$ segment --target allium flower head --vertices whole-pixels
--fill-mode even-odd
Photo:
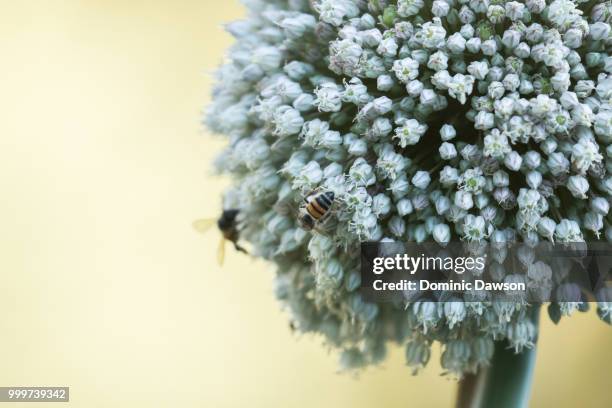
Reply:
[[[236,41],[220,71],[206,119],[211,130],[228,136],[229,144],[216,163],[219,170],[232,176],[233,184],[225,196],[225,206],[241,210],[241,236],[252,243],[255,255],[271,260],[278,267],[277,296],[287,304],[300,331],[322,333],[330,345],[343,349],[342,365],[353,368],[379,362],[389,341],[405,343],[407,363],[417,370],[428,362],[433,340],[443,344],[442,366],[456,375],[487,364],[493,353],[493,341],[506,339],[517,352],[534,344],[537,329],[527,316],[528,305],[486,300],[474,302],[456,296],[446,302],[419,300],[404,305],[367,303],[359,293],[359,244],[363,241],[434,241],[444,245],[454,240],[468,242],[571,242],[612,240],[612,225],[608,219],[612,189],[612,61],[611,3],[562,0],[493,1],[353,0],[243,0],[250,13],[244,22],[227,25]],[[337,200],[324,232],[304,231],[291,211],[316,189],[332,190]],[[517,270],[507,270],[500,264],[491,268],[490,274],[499,281],[521,281],[543,288],[551,272],[526,251]],[[611,295],[598,293],[599,317],[611,321]],[[567,302],[559,308],[566,315],[581,306]],[[503,251],[495,255],[502,263]]]

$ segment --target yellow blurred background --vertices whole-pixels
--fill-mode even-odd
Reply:
[[[223,270],[214,263],[218,235],[215,230],[201,237],[190,228],[192,219],[219,214],[219,194],[227,181],[210,176],[209,164],[224,142],[204,133],[199,122],[201,109],[209,99],[212,73],[233,40],[223,32],[222,23],[241,17],[244,11],[237,1],[187,0],[0,0],[0,188],[0,386],[71,386],[71,407],[451,407],[456,384],[440,375],[437,351],[428,369],[414,378],[404,364],[402,349],[393,349],[385,365],[354,375],[337,373],[337,354],[328,352],[317,338],[297,338],[290,334],[287,317],[273,297],[271,268],[230,252]],[[566,320],[556,328],[545,318],[541,334],[533,397],[533,407],[602,407],[610,403],[612,355],[610,330],[591,313]]]

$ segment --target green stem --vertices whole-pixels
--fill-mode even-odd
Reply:
[[[460,382],[456,408],[528,408],[535,361],[536,348],[525,349],[519,354],[515,354],[506,341],[496,343],[491,365],[480,370],[475,374],[465,376]],[[537,327],[539,316],[539,307],[534,307],[531,319]]]

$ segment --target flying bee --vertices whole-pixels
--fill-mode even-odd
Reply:
[[[237,209],[229,209],[223,211],[219,219],[200,219],[193,222],[193,226],[199,233],[205,233],[216,222],[217,226],[221,233],[221,238],[217,252],[217,260],[219,265],[223,265],[225,256],[225,244],[227,240],[233,243],[235,249],[240,252],[248,253],[243,247],[238,244],[239,234],[237,219],[239,212]]]
[[[315,190],[304,199],[304,203],[300,208],[298,214],[298,219],[303,229],[309,231],[313,229],[327,217],[334,202],[335,194],[330,191],[317,191]]]

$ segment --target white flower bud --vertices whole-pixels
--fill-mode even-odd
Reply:
[[[472,208],[474,204],[472,198],[472,194],[468,192],[463,190],[460,190],[455,193],[454,202],[454,204],[458,207],[464,210],[468,210]]]
[[[510,29],[505,31],[502,38],[502,43],[506,48],[511,49],[515,48],[520,43],[521,35],[518,31]]]
[[[342,144],[342,138],[339,132],[329,130],[324,133],[322,139],[321,137],[320,145],[325,148],[332,149]]]
[[[450,160],[456,157],[457,155],[457,151],[454,145],[450,143],[446,142],[445,142],[440,146],[439,151],[440,155],[443,160]]]
[[[526,95],[531,94],[534,90],[534,88],[532,82],[527,80],[521,80],[521,83],[519,87],[519,92],[524,95]]]
[[[480,48],[483,54],[489,56],[493,56],[497,51],[497,43],[492,39],[484,41],[481,45]]]
[[[550,154],[547,161],[547,165],[551,173],[556,176],[569,172],[570,163],[564,155],[560,152],[555,152]]]
[[[383,96],[374,100],[373,103],[374,110],[380,115],[384,115],[390,111],[392,106],[392,100],[385,96]]]
[[[270,46],[261,46],[256,48],[252,56],[252,62],[260,66],[262,70],[266,72],[270,72],[280,67],[283,59],[283,55],[280,49],[276,47]]]
[[[409,189],[409,183],[405,175],[401,175],[395,179],[390,183],[389,187],[395,199],[402,197],[406,195]]]
[[[490,68],[487,80],[498,82],[501,81],[504,76],[505,72],[503,68],[499,65],[495,65]],[[496,84],[494,85],[499,87],[500,84]]]
[[[412,24],[410,22],[406,21],[398,21],[400,22],[396,22],[395,27],[394,26],[396,36],[400,39],[405,40],[411,38],[414,33],[414,28]]]
[[[525,153],[523,157],[525,165],[530,169],[535,169],[540,166],[541,162],[541,155],[537,152],[532,150]]]
[[[450,4],[443,0],[435,0],[432,5],[432,13],[434,16],[441,17],[445,17],[448,13],[450,9]]]
[[[468,40],[474,36],[475,32],[474,28],[471,24],[467,23],[461,27],[460,32],[463,37],[467,40]]]
[[[384,91],[382,92],[388,91],[393,87],[394,83],[394,82],[391,76],[387,75],[382,75],[377,78],[377,89],[380,91]]]
[[[348,153],[354,156],[363,156],[367,153],[368,149],[366,140],[360,139],[355,139],[349,144],[348,149]]]
[[[509,119],[514,112],[515,105],[515,101],[508,97],[503,98],[495,101],[494,106],[495,114],[499,117],[506,120]],[[505,79],[504,84],[505,86]]]
[[[314,8],[319,14],[321,20],[335,26],[340,26],[345,18],[352,18],[359,15],[359,8],[355,3],[348,1],[320,0],[314,3]]]
[[[471,53],[475,54],[479,52],[481,48],[482,44],[482,40],[477,37],[473,37],[466,41],[466,49]]]
[[[448,67],[448,57],[443,51],[439,51],[432,54],[429,57],[427,64],[427,67],[436,71],[446,70]]]
[[[302,62],[297,61],[293,61],[285,65],[283,69],[288,76],[293,80],[300,81],[304,78],[314,73],[314,68],[312,65]]]
[[[519,153],[515,152],[517,151],[512,151],[505,156],[504,161],[504,165],[509,169],[513,171],[518,171],[520,168],[522,164],[522,158]]]
[[[561,242],[583,242],[583,238],[578,223],[572,220],[566,219],[562,219],[560,223],[556,226],[554,235],[555,239]]]
[[[412,202],[413,206],[416,211],[421,211],[427,208],[429,208],[429,200],[427,195],[423,194],[418,194],[420,195],[417,195],[412,198]]]
[[[471,23],[475,21],[475,13],[468,6],[464,5],[463,5],[459,11],[459,19],[460,19],[462,23],[467,24]]]
[[[368,186],[372,185],[376,182],[376,178],[373,171],[372,166],[369,165],[366,160],[360,157],[356,159],[349,170],[349,176],[354,183],[358,186]]]
[[[377,117],[374,121],[370,130],[371,135],[377,138],[386,136],[391,133],[393,127],[391,122],[388,118],[382,117]]]
[[[435,73],[431,79],[432,84],[437,88],[440,89],[447,89],[451,81],[451,79],[450,75],[447,70],[443,70]]]
[[[297,110],[301,112],[306,112],[311,111],[314,107],[314,96],[311,94],[303,93],[296,98],[293,102],[293,107]]]
[[[504,86],[501,82],[497,81],[494,81],[489,84],[488,91],[487,90],[488,96],[492,99],[499,99],[503,96],[505,92],[505,88]],[[494,70],[489,71],[494,73]]]
[[[424,5],[424,0],[397,0],[397,12],[399,16],[404,17],[409,17],[418,14],[420,10]]]
[[[335,177],[341,175],[343,171],[343,166],[338,163],[332,163],[325,167],[323,171],[323,178],[327,179]]]
[[[536,171],[532,171],[527,174],[526,179],[527,184],[533,189],[537,189],[540,185],[542,182],[542,174]]]
[[[445,124],[441,127],[440,131],[440,135],[442,140],[445,141],[449,141],[456,137],[456,132],[453,126],[449,124]]]
[[[320,111],[325,112],[337,112],[341,110],[342,104],[341,94],[336,84],[329,82],[323,84],[318,88],[314,91],[317,97],[314,102],[314,105],[317,106]]]
[[[410,55],[410,57],[419,63],[419,65],[423,65],[427,63],[430,54],[427,50],[421,49],[414,49],[416,50],[411,50]]]
[[[378,46],[382,40],[383,36],[379,29],[373,28],[371,29],[365,30],[360,33],[360,37],[362,42],[364,46],[367,46],[373,48],[378,47]]]
[[[450,36],[447,40],[446,46],[449,51],[454,54],[458,54],[462,53],[465,49],[466,45],[466,41],[464,37],[459,33],[455,33]]]
[[[584,217],[583,222],[584,227],[588,230],[592,231],[597,237],[599,239],[600,235],[600,231],[604,228],[603,221],[603,215],[591,212],[587,212]]]
[[[457,169],[450,166],[445,166],[440,173],[440,183],[444,186],[449,187],[457,183],[459,179],[459,175]]]
[[[510,20],[515,21],[520,20],[523,18],[525,11],[525,5],[516,1],[513,1],[505,3],[505,11],[506,15]]]
[[[514,55],[518,57],[518,58],[525,59],[530,55],[531,50],[528,44],[524,43],[526,42],[520,42],[513,50]]]
[[[568,89],[571,82],[569,73],[563,72],[558,72],[553,76],[551,78],[551,83],[554,89],[559,92],[563,92],[567,90]]]
[[[547,217],[543,217],[539,219],[537,226],[537,230],[540,235],[552,241],[556,228],[556,223],[551,219]]]
[[[600,21],[590,25],[590,35],[592,39],[596,41],[608,39],[610,35],[611,29],[610,24]]]
[[[275,125],[274,134],[281,137],[298,134],[301,130],[305,120],[301,116],[299,111],[288,106],[280,106],[275,112],[273,121]]]
[[[488,63],[485,61],[475,61],[471,63],[470,63],[467,69],[469,73],[479,80],[484,80],[486,77],[489,71]]]
[[[450,208],[451,207],[451,203],[449,198],[445,196],[439,196],[435,201],[436,212],[440,215],[444,215]]]
[[[497,170],[493,175],[493,185],[497,187],[507,187],[509,184],[509,174],[502,170]]]
[[[491,113],[483,111],[479,111],[475,118],[475,128],[481,130],[486,130],[492,128],[494,125],[494,115]]]
[[[563,35],[563,43],[569,48],[573,49],[580,48],[582,44],[583,32],[577,28],[573,28],[566,31]]]
[[[514,92],[518,88],[520,84],[520,80],[518,75],[511,73],[507,75],[503,79],[502,83],[505,89],[510,92]]]
[[[594,82],[589,80],[582,80],[577,82],[574,88],[574,90],[579,98],[585,98],[589,96],[590,96],[593,91],[594,87]]]
[[[423,91],[424,87],[422,82],[418,80],[411,80],[406,86],[406,90],[409,95],[415,97],[420,95]]]
[[[384,57],[395,57],[397,53],[398,49],[398,45],[394,37],[388,37],[381,40],[377,48],[377,53]]]
[[[380,218],[380,217],[385,215],[389,213],[391,209],[391,199],[387,196],[383,194],[378,194],[373,198],[372,205],[372,210],[376,216]]]
[[[432,232],[432,235],[435,241],[444,246],[450,241],[451,235],[449,226],[445,224],[437,224],[434,228]]]
[[[579,105],[579,101],[576,94],[577,93],[566,91],[564,92],[563,92],[559,100],[562,105],[565,109],[570,110],[574,108]]]
[[[398,214],[402,217],[406,215],[411,214],[413,211],[413,207],[412,203],[410,199],[404,198],[399,201],[396,206]]]
[[[420,97],[420,102],[424,105],[432,105],[436,100],[436,96],[435,92],[431,89],[425,89],[421,92]]]
[[[571,117],[575,124],[580,126],[591,127],[594,119],[594,115],[593,112],[589,106],[584,104],[580,104],[573,109],[571,113]]]
[[[502,22],[504,20],[505,12],[504,8],[500,5],[489,5],[487,11],[487,16],[489,20],[490,21],[494,24],[498,24]]]
[[[542,12],[546,6],[546,1],[544,0],[527,0],[526,3],[527,9],[531,12],[535,14],[538,14]]]
[[[602,197],[596,197],[591,200],[590,205],[591,208],[594,212],[603,216],[605,216],[608,214],[610,207],[609,201],[606,199]]]
[[[310,190],[320,183],[323,177],[323,173],[318,162],[311,161],[307,164],[301,169],[297,177],[293,181],[293,188],[298,189],[303,191]]]
[[[567,183],[567,188],[574,197],[582,199],[586,199],[586,193],[589,189],[589,184],[586,178],[578,175],[574,175],[569,177]]]
[[[316,19],[312,15],[303,13],[299,13],[297,16],[293,17],[286,18],[281,21],[279,25],[285,32],[288,38],[296,39],[302,37],[305,33],[313,30],[316,23]]]
[[[557,149],[557,142],[553,139],[545,139],[540,145],[541,150],[542,150],[545,154],[550,155]]]
[[[431,180],[430,177],[429,173],[425,171],[417,171],[413,177],[411,181],[414,186],[419,189],[423,190],[427,188]]]
[[[397,216],[394,216],[389,220],[388,225],[389,229],[393,236],[398,237],[398,238],[404,236],[404,235],[406,231],[406,225],[405,221],[401,218]]]

